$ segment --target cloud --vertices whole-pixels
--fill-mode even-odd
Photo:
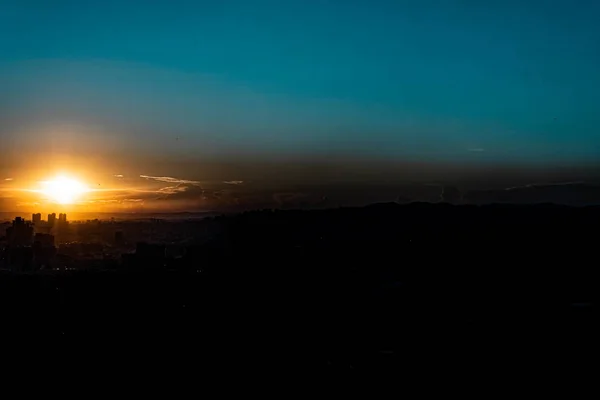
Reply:
[[[517,186],[505,188],[506,191],[509,191],[519,189],[537,187],[561,186],[578,185],[585,184],[585,181],[571,181],[567,182],[547,183],[533,183],[520,186]]]
[[[169,186],[158,189],[157,192],[158,193],[162,195],[169,196],[179,193],[185,192],[188,191],[189,186],[181,185],[178,185],[174,186]]]
[[[3,180],[8,181],[13,181],[13,178],[6,178]]]
[[[140,178],[162,182],[170,183],[175,184],[180,184],[195,185],[199,186],[201,183],[200,181],[188,180],[180,179],[172,177],[168,177],[164,176],[160,177],[143,175],[140,175]]]
[[[122,178],[125,176],[121,174],[116,174],[112,176],[114,176],[114,177],[118,178]]]
[[[204,194],[204,190],[201,186],[201,181],[180,179],[178,178],[166,176],[158,176],[140,175],[141,178],[148,180],[159,182],[169,183],[170,185],[148,192],[156,194],[154,200],[162,200],[169,199],[173,200],[175,197],[180,198],[182,194],[186,193],[185,197],[189,198],[192,197],[198,197]],[[190,189],[194,188],[194,190]]]
[[[482,148],[471,148],[467,150],[470,152],[483,152],[486,150]]]
[[[116,204],[129,203],[139,203],[144,202],[144,199],[138,198],[125,198],[121,199],[105,199],[93,200],[87,201],[87,203],[98,204],[111,204],[118,203]]]
[[[235,180],[231,181],[223,181],[223,183],[231,185],[239,185],[244,183],[244,181],[240,180]]]

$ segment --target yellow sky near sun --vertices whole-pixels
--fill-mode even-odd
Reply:
[[[133,189],[121,183],[123,175],[117,174],[106,176],[101,180],[93,174],[72,173],[62,171],[28,178],[8,176],[0,180],[0,198],[4,200],[1,208],[11,208],[2,211],[12,211],[23,210],[45,212],[87,211],[115,211],[123,208],[123,202],[118,200],[124,197],[129,197],[123,194]]]

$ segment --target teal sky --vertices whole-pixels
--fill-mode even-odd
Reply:
[[[478,164],[571,164],[600,162],[600,73],[600,3],[595,1],[472,0],[366,1],[307,0],[267,1],[67,1],[3,0],[0,5],[0,141],[8,151],[41,142],[48,151],[109,155],[135,151],[137,155],[177,160],[213,159],[222,161],[234,157],[258,157],[262,160],[291,157],[308,162],[314,158],[340,157],[345,160],[365,159]]]

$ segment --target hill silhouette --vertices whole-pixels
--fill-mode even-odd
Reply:
[[[97,339],[121,349],[125,342],[190,355],[205,367],[241,365],[256,371],[297,370],[361,372],[432,367],[421,363],[426,359],[447,369],[458,357],[466,364],[465,373],[477,374],[480,368],[533,353],[540,365],[548,362],[547,347],[552,346],[553,354],[571,355],[571,363],[595,341],[597,312],[597,231],[600,221],[600,207],[572,207],[552,205],[501,205],[477,206],[419,203],[380,203],[365,207],[322,210],[262,210],[208,218],[202,223],[215,228],[211,241],[188,249],[175,270],[166,271],[150,257],[133,259],[137,266],[127,271],[26,275],[4,274],[0,277],[0,301],[8,311],[5,320],[12,334],[33,334],[62,340]]]

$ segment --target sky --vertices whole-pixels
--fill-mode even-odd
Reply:
[[[278,193],[297,193],[297,185],[326,185],[347,181],[365,184],[383,181],[423,182],[449,180],[571,179],[594,174],[600,161],[600,74],[600,2],[581,0],[487,0],[416,0],[412,1],[356,0],[88,1],[0,0],[0,142],[4,151],[0,160],[0,193],[28,188],[58,170],[82,177],[90,184],[128,193],[109,193],[104,202],[130,198],[138,203],[155,200],[167,182],[143,176],[164,177],[185,181],[169,198],[174,205],[177,195],[186,194],[185,207],[202,208],[193,187],[217,192],[254,183],[243,193],[268,192],[271,199]],[[131,190],[147,191],[146,198]],[[15,206],[11,199],[0,208]]]

